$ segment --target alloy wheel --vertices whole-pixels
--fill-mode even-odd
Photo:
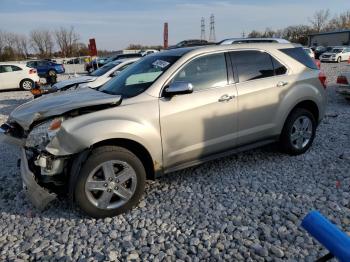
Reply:
[[[312,137],[313,128],[313,124],[311,120],[311,119],[306,116],[299,116],[301,117],[297,118],[292,127],[290,135],[290,139],[293,146],[297,149],[302,149],[306,147],[309,143]]]
[[[106,210],[115,209],[125,204],[131,199],[135,192],[137,184],[137,178],[135,170],[128,163],[117,160],[112,160],[103,163],[98,166],[89,174],[85,184],[85,192],[88,199],[95,207]]]

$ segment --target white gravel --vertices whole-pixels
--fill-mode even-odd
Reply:
[[[43,212],[36,211],[27,201],[21,188],[21,179],[17,166],[18,150],[5,145],[0,145],[0,261],[117,261],[133,260],[140,261],[200,261],[204,260],[253,261],[312,261],[327,252],[300,227],[300,220],[311,210],[318,209],[346,231],[350,231],[350,103],[335,93],[334,88],[335,74],[341,70],[350,70],[346,65],[324,64],[322,66],[331,81],[328,89],[329,101],[327,116],[318,128],[317,136],[310,151],[303,155],[295,157],[288,156],[280,153],[272,146],[243,153],[211,162],[175,173],[147,185],[145,195],[139,206],[127,214],[112,218],[101,220],[85,218],[71,209],[66,201],[56,201]],[[4,122],[11,110],[31,97],[27,92],[1,92],[0,97],[0,122]]]

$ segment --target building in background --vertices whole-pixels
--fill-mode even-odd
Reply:
[[[308,36],[308,40],[309,46],[335,46],[350,45],[350,30],[341,30],[343,31],[338,31],[319,33],[311,34]]]

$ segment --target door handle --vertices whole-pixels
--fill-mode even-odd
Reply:
[[[234,98],[234,96],[230,96],[226,94],[222,96],[217,100],[220,102],[225,102],[230,100]]]
[[[281,81],[277,83],[277,87],[282,87],[287,85],[288,83],[289,82]]]

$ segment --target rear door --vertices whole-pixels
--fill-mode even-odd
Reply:
[[[224,151],[235,146],[237,131],[237,113],[236,90],[231,73],[231,81],[228,75],[227,66],[227,62],[225,53],[220,53],[216,54],[207,54],[193,59],[182,68],[178,72],[170,82],[187,82],[193,85],[194,93],[174,96],[171,98],[161,98],[159,101],[161,130],[163,147],[164,167],[168,168],[192,161],[197,161],[210,155]]]
[[[258,50],[243,50],[230,52],[230,56],[235,70],[236,84],[238,95],[238,122],[239,136],[237,141],[238,145],[248,144],[268,137],[273,134],[273,130],[276,126],[276,114],[279,104],[285,94],[285,90],[289,84],[286,79],[287,68],[276,59],[266,52]]]
[[[19,82],[17,81],[18,77],[18,72],[14,71],[11,65],[1,65],[0,73],[1,75],[0,82],[1,80],[1,88],[3,89],[7,89],[18,88],[19,86]]]

